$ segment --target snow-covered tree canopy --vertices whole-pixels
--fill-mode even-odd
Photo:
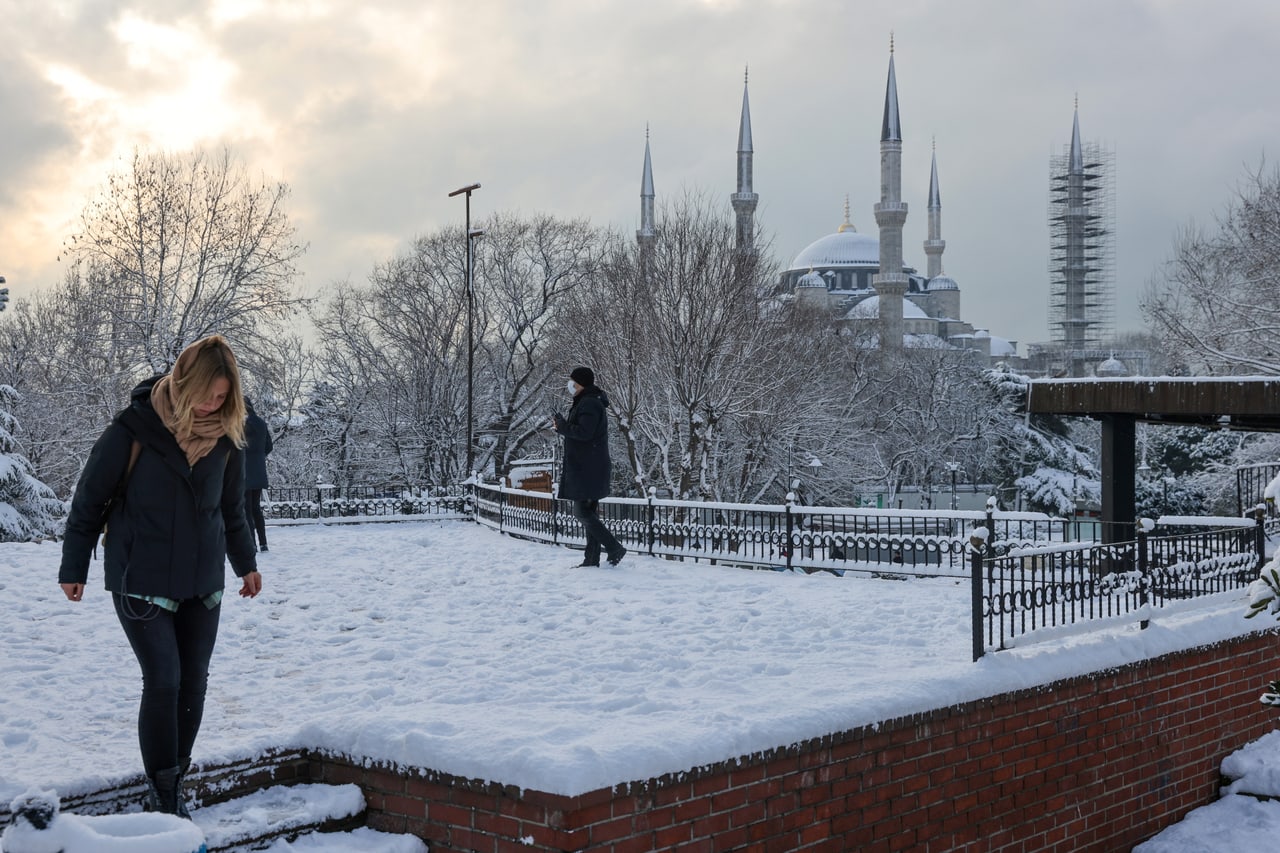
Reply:
[[[1266,171],[1261,167],[1248,175],[1231,203],[1219,214],[1212,229],[1188,226],[1176,240],[1172,257],[1152,276],[1142,303],[1144,313],[1182,373],[1193,375],[1280,374],[1280,167]]]

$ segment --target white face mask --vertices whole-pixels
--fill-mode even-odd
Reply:
[[[566,385],[568,393],[572,395],[576,396],[578,387],[576,382],[572,380],[569,380]]]

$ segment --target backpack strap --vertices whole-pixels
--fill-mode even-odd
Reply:
[[[130,478],[141,452],[142,446],[138,440],[134,439],[131,445],[130,456],[126,471],[111,499],[104,510],[101,528],[94,542],[93,553],[96,558],[98,542],[105,537],[107,530],[107,520],[113,506],[122,501]]]

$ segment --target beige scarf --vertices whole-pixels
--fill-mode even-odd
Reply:
[[[179,431],[174,402],[174,380],[181,378],[187,366],[195,357],[195,347],[188,347],[178,358],[170,375],[162,377],[153,387],[150,398],[153,407],[165,425],[174,436],[187,458],[189,465],[194,466],[202,458],[210,453],[221,437],[225,435],[225,429],[219,411],[204,417],[195,416],[190,432],[184,434]]]

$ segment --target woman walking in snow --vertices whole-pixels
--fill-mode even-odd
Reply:
[[[559,497],[572,500],[574,514],[583,526],[586,544],[582,566],[598,566],[602,547],[611,565],[617,565],[626,553],[626,549],[608,530],[598,516],[598,502],[610,492],[611,464],[608,448],[606,407],[610,404],[604,391],[595,386],[593,370],[580,365],[571,372],[567,388],[573,396],[573,403],[567,416],[553,415],[553,428],[564,437],[563,469],[559,487]]]
[[[104,578],[120,622],[141,668],[143,682],[137,732],[149,784],[148,809],[189,817],[181,787],[202,718],[210,659],[216,641],[227,556],[241,581],[240,596],[255,597],[263,587],[244,510],[243,447],[245,411],[236,359],[225,340],[216,334],[191,344],[181,353],[170,374],[145,380],[133,390],[131,406],[120,412],[94,445],[75,491],[66,527],[59,581],[68,600],[82,600],[91,554],[104,527]]]

